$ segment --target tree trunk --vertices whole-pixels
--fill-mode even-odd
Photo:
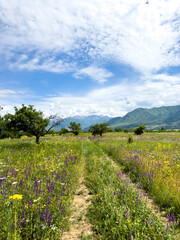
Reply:
[[[36,144],[39,144],[39,141],[40,137],[38,136],[36,136]]]

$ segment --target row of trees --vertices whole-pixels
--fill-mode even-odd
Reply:
[[[48,118],[44,118],[43,113],[42,111],[38,111],[31,105],[26,106],[22,103],[22,107],[18,109],[17,107],[13,108],[15,109],[15,113],[13,114],[7,114],[2,117],[0,115],[0,138],[13,137],[21,137],[22,135],[35,136],[36,138],[36,143],[39,143],[40,137],[52,132],[52,129],[56,126],[60,125],[67,119],[63,118],[58,118],[57,115],[52,115]],[[97,124],[90,127],[89,130],[94,136],[97,135],[103,136],[101,135],[108,130],[107,124],[103,123],[104,124]],[[72,122],[70,122],[70,124],[68,128],[69,129],[63,128],[61,128],[61,133],[66,133],[70,131],[68,129],[74,134],[77,135],[81,132],[82,128],[80,123]],[[2,110],[2,107],[0,107],[0,110]]]
[[[100,123],[102,124],[97,124],[90,126],[88,132],[91,132],[94,136],[98,135],[102,136],[103,133],[111,131],[111,130],[112,129],[108,128],[108,124],[106,123]],[[60,134],[65,134],[69,132],[71,132],[75,134],[76,135],[78,135],[81,131],[82,130],[81,125],[80,123],[72,122],[71,122],[69,127],[68,125],[68,129],[66,128],[61,128]],[[69,128],[70,130],[70,131],[68,130]]]
[[[42,111],[38,111],[31,105],[26,106],[23,104],[21,108],[15,107],[15,114],[7,114],[2,117],[0,115],[0,138],[11,137],[19,137],[23,135],[36,136],[36,143],[40,143],[39,142],[40,137],[45,135],[51,132],[54,127],[62,124],[66,119],[64,118],[58,118],[57,115],[52,115],[47,118],[44,117]],[[104,132],[113,131],[108,127],[108,123],[100,123],[102,124],[97,124],[90,126],[89,130],[94,136],[98,135],[102,136]],[[80,123],[71,122],[67,129],[65,128],[61,128],[61,133],[66,133],[70,130],[73,134],[77,135],[81,132],[82,128]],[[142,125],[134,130],[135,134],[142,134],[146,126]],[[115,129],[115,131],[121,131],[120,127],[119,129]],[[2,107],[0,107],[0,110],[2,110]]]

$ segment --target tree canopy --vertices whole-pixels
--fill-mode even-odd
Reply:
[[[108,131],[108,126],[107,128],[108,124],[106,123],[103,123],[99,124],[93,125],[89,127],[89,131],[93,134],[91,135],[95,135],[94,136],[98,135],[102,136],[102,134]]]
[[[78,135],[81,131],[82,128],[80,123],[72,122],[70,122],[70,125],[68,127],[71,131],[73,133],[76,135]]]
[[[134,132],[136,135],[140,135],[143,134],[145,127],[144,125],[139,125],[139,127],[134,130]]]
[[[30,133],[32,135],[36,137],[36,143],[40,143],[39,142],[40,137],[45,135],[46,134],[54,127],[61,124],[64,120],[65,119],[56,119],[56,115],[53,115],[48,118],[44,118],[43,116],[43,112],[42,111],[38,111],[33,107],[35,106],[31,105],[26,106],[22,103],[22,107],[18,109],[17,107],[13,107],[15,108],[15,114],[9,114],[5,115],[5,118],[7,122],[7,127],[12,128],[17,131],[21,131],[26,133]],[[47,128],[50,123],[50,119],[55,119],[57,120],[53,121],[48,129]]]

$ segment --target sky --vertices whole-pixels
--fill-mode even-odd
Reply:
[[[64,117],[79,115],[85,116],[90,115],[106,115],[112,117],[123,116],[128,112],[140,107],[147,108],[165,106],[180,105],[180,1],[174,0],[75,0],[7,0],[0,0],[0,104],[3,108],[0,114],[13,113],[14,106],[21,107],[21,104],[32,105],[38,110],[42,110],[46,116],[54,114]]]

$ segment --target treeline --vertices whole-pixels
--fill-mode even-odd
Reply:
[[[47,118],[44,117],[42,111],[38,111],[31,105],[25,106],[23,103],[21,108],[14,107],[16,113],[12,114],[6,114],[2,117],[0,115],[0,139],[7,138],[19,138],[24,135],[29,136],[36,136],[36,143],[38,144],[41,137],[47,134],[51,134],[58,133],[53,131],[54,127],[62,124],[67,118],[61,118],[56,115],[52,115]],[[71,122],[67,129],[62,127],[59,134],[64,134],[70,132],[77,136],[82,130],[81,123]],[[110,130],[105,122],[101,124],[97,124],[90,127],[89,130],[94,136],[98,135],[102,136],[102,134]],[[2,107],[0,107],[0,110],[2,110]]]
[[[36,143],[40,143],[39,142],[40,137],[49,134],[61,134],[72,133],[77,136],[82,130],[81,123],[71,122],[68,128],[61,128],[61,131],[57,132],[53,130],[54,127],[62,124],[67,118],[61,118],[56,115],[52,115],[47,118],[44,116],[42,111],[38,111],[31,105],[25,106],[23,103],[21,108],[14,107],[16,113],[12,114],[6,114],[2,117],[0,115],[0,139],[7,138],[19,138],[24,135],[29,136],[35,136],[36,140]],[[127,133],[129,132],[133,132],[138,135],[141,135],[145,130],[145,126],[141,124],[138,128],[132,129],[127,129],[115,128],[114,130],[109,127],[107,123],[101,123],[90,126],[88,132],[91,132],[93,136],[99,135],[102,136],[106,132],[123,132]],[[163,132],[167,130],[163,127],[159,131]],[[2,107],[0,107],[0,110],[2,110]],[[145,131],[151,131],[150,129]]]

